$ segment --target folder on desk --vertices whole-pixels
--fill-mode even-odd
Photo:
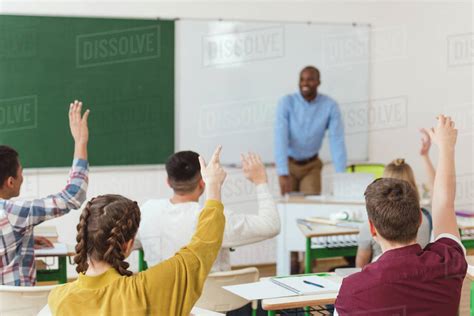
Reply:
[[[309,295],[329,293],[338,293],[340,286],[340,284],[317,275],[297,275],[299,276],[279,277],[271,278],[251,283],[228,286],[223,286],[224,289],[244,298],[248,300],[255,300],[303,295]],[[303,283],[303,279],[323,286],[323,288]]]

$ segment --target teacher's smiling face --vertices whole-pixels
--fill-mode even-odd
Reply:
[[[308,101],[315,99],[317,95],[317,89],[320,84],[320,77],[319,70],[313,67],[309,66],[304,68],[300,73],[300,77],[299,84],[300,92],[304,98]]]

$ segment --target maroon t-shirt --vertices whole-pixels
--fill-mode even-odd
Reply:
[[[335,306],[340,316],[349,315],[362,315],[366,316],[385,315],[395,316],[416,315],[456,315],[460,300],[462,284],[467,271],[464,249],[457,241],[444,237],[434,242],[429,244],[423,249],[417,244],[387,251],[375,262],[366,266],[363,270],[344,279]]]

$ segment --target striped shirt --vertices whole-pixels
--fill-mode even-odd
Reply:
[[[6,200],[0,199],[0,284],[6,285],[25,286],[31,286],[35,285],[36,279],[36,273],[34,251],[34,241],[33,230],[34,226],[39,224],[46,220],[61,216],[68,213],[72,209],[78,209],[86,199],[86,194],[88,183],[88,161],[80,159],[74,159],[73,164],[66,187],[59,193],[41,199],[37,199],[30,201],[14,200]]]

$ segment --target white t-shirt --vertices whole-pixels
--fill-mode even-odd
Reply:
[[[191,202],[172,204],[168,198],[158,200],[149,200],[141,206],[141,221],[138,236],[143,248],[148,266],[154,265],[172,256],[181,248],[189,243],[195,230],[202,207],[196,202]],[[226,223],[222,247],[211,271],[213,272],[230,270],[230,248],[250,244],[274,237],[280,230],[280,221],[277,209],[267,184],[257,185],[258,215],[239,214],[225,209]]]

